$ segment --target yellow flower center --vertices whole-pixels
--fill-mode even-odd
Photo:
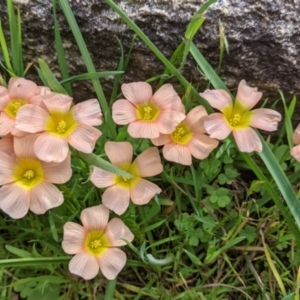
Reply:
[[[77,128],[78,124],[72,112],[67,112],[51,111],[51,113],[48,117],[46,121],[45,130],[46,131],[56,136],[63,137],[61,138],[65,138],[68,136]]]
[[[130,164],[126,164],[118,165],[119,168],[135,176],[132,178],[125,177],[117,175],[114,176],[114,182],[116,185],[126,189],[130,189],[134,187],[140,180],[139,170],[138,169],[136,164],[134,163]]]
[[[44,174],[42,166],[40,161],[36,159],[20,158],[19,157],[18,162],[13,172],[13,181],[17,183],[19,185],[27,190],[30,190],[39,184],[44,181]]]
[[[20,99],[14,99],[16,100],[11,100],[7,105],[4,110],[8,115],[14,119],[15,119],[18,111],[23,105],[27,104],[27,101]]]
[[[141,104],[137,106],[136,111],[137,117],[139,120],[148,121],[155,121],[158,117],[160,115],[160,111],[158,107],[155,104],[151,103],[147,103],[145,104]]]
[[[94,256],[98,257],[105,253],[108,247],[110,247],[110,243],[108,238],[104,232],[103,230],[93,230],[95,231],[90,231],[87,235],[85,240],[84,247],[86,251]]]
[[[238,125],[240,123],[241,119],[241,115],[237,113],[238,114],[234,114],[232,118],[229,119],[229,122],[233,127]]]
[[[193,135],[192,131],[191,130],[187,124],[183,121],[176,127],[175,131],[171,134],[171,138],[173,141],[174,142],[180,144],[185,145],[189,142]]]

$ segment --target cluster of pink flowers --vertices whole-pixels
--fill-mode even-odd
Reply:
[[[63,195],[54,184],[66,183],[72,174],[69,145],[82,152],[89,153],[93,152],[96,142],[101,135],[100,131],[94,127],[102,124],[100,105],[95,98],[72,106],[73,99],[68,96],[56,93],[45,87],[40,87],[31,81],[20,78],[11,78],[8,88],[0,87],[0,167],[0,208],[13,218],[20,218],[26,215],[28,210],[41,215],[51,208],[59,206],[63,203]],[[117,100],[112,106],[112,116],[116,124],[128,126],[128,132],[131,137],[150,139],[154,146],[163,146],[162,153],[166,160],[188,166],[192,164],[192,158],[205,159],[218,145],[218,141],[226,138],[232,133],[240,152],[262,151],[262,144],[253,127],[270,131],[275,131],[282,116],[274,110],[262,108],[251,110],[261,98],[262,93],[250,87],[242,80],[239,85],[236,98],[233,102],[230,95],[223,90],[207,90],[200,94],[214,108],[221,112],[208,115],[204,107],[200,105],[186,113],[181,100],[171,84],[162,85],[153,95],[151,86],[144,82],[136,82],[122,85],[121,89],[125,98]],[[107,279],[114,279],[126,263],[126,253],[116,248],[134,240],[132,232],[118,217],[109,221],[109,209],[118,215],[124,214],[131,200],[136,205],[146,205],[155,195],[161,192],[160,187],[145,178],[157,175],[164,170],[157,147],[151,147],[140,154],[133,160],[133,146],[128,142],[117,142],[107,141],[104,150],[111,163],[132,176],[124,177],[93,166],[91,170],[90,179],[97,188],[107,188],[102,195],[102,204],[84,209],[81,214],[82,226],[72,222],[67,222],[64,227],[63,248],[66,253],[75,254],[69,264],[70,272],[87,279],[94,278],[100,270]],[[300,146],[296,146],[290,153],[300,162]],[[296,144],[300,144],[300,124],[293,137]]]

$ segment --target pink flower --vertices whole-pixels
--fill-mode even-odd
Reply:
[[[151,139],[152,143],[156,146],[164,145],[163,150],[164,159],[185,165],[192,165],[192,156],[198,159],[203,159],[207,157],[213,149],[217,147],[218,141],[211,138],[205,135],[206,132],[203,123],[207,116],[207,112],[203,106],[197,106],[188,113],[185,120],[181,122],[171,134],[162,134],[157,138]]]
[[[29,104],[21,107],[17,115],[15,127],[24,131],[32,133],[42,132],[42,133],[37,139],[34,145],[34,150],[37,157],[42,160],[49,162],[61,162],[67,157],[69,150],[68,143],[76,149],[85,153],[91,153],[95,146],[97,140],[101,135],[101,131],[91,126],[96,126],[101,124],[101,111],[98,101],[95,99],[88,100],[75,105],[71,109],[72,98],[61,94],[54,93],[44,96],[43,104],[47,107],[44,108]]]
[[[290,152],[293,157],[299,162],[300,162],[300,124],[299,124],[294,132],[292,137],[293,141],[293,142],[296,146],[292,148]]]
[[[224,139],[232,132],[238,147],[241,152],[251,152],[253,151],[262,152],[262,145],[257,133],[250,127],[253,127],[268,131],[273,131],[277,130],[278,123],[281,119],[281,114],[271,109],[261,108],[250,110],[255,106],[262,96],[262,93],[257,91],[257,88],[248,87],[244,79],[239,84],[235,102],[233,103],[229,94],[223,90],[207,90],[203,93],[200,93],[200,96],[207,100],[212,107],[221,111],[223,113],[214,113],[208,116],[208,117],[204,123],[205,128],[210,137],[220,140]]]
[[[83,210],[80,217],[83,226],[77,224],[72,222],[67,222],[64,226],[64,233],[62,245],[63,250],[69,254],[75,254],[69,264],[69,269],[71,273],[78,275],[87,280],[94,278],[98,273],[100,268],[101,272],[107,279],[111,280],[115,279],[126,263],[126,254],[121,250],[115,247],[126,245],[125,240],[129,242],[133,241],[134,237],[132,233],[126,225],[120,219],[115,218],[108,222],[109,216],[109,210],[102,205],[91,207]]]
[[[10,134],[9,134],[0,139],[0,151],[3,152],[4,152],[11,156],[14,155],[14,137]]]
[[[10,79],[9,83],[7,88],[0,86],[0,109],[1,113],[0,120],[0,136],[4,136],[10,133],[16,136],[21,136],[25,135],[22,129],[18,130],[14,127],[16,116],[20,108],[24,105],[30,103],[35,105],[39,105],[42,101],[42,97],[41,93],[45,93],[45,89],[37,86],[34,82],[21,78],[14,77]]]
[[[62,162],[58,164],[52,163],[48,163],[38,160],[34,154],[33,145],[38,135],[28,135],[21,138],[14,137],[14,147],[15,155],[9,155],[4,152],[0,152],[0,185],[3,185],[0,189],[0,208],[11,217],[16,219],[21,218],[27,214],[29,209],[36,214],[43,214],[49,209],[61,205],[64,199],[62,193],[51,183],[61,184],[67,182],[70,178],[72,174],[72,170],[70,164],[70,155]]]
[[[102,195],[102,202],[105,206],[119,215],[124,213],[129,205],[130,198],[135,205],[142,205],[148,203],[155,195],[161,192],[161,189],[155,184],[141,177],[153,176],[162,172],[163,168],[160,159],[157,147],[152,147],[141,153],[132,163],[133,151],[132,145],[128,142],[107,142],[105,145],[105,151],[111,163],[134,176],[133,178],[128,178],[119,176],[101,169],[94,166],[90,179],[94,185],[100,188],[109,187]]]
[[[127,84],[123,84],[121,88],[126,99],[117,100],[112,107],[112,117],[116,124],[123,125],[129,124],[128,129],[129,135],[135,138],[157,138],[160,133],[165,134],[169,134],[174,131],[176,127],[185,117],[183,113],[179,111],[182,105],[181,100],[173,88],[171,84],[166,84],[160,87],[153,95],[151,86],[145,82],[134,82]]]

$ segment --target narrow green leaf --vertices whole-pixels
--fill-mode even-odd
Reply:
[[[101,78],[111,76],[116,76],[124,73],[124,71],[106,71],[108,72],[103,72],[87,73],[79,75],[73,76],[64,80],[60,81],[61,84],[69,83],[77,81],[94,79],[97,78]]]
[[[6,68],[12,76],[13,75],[13,71],[9,56],[9,52],[7,46],[4,34],[2,27],[2,23],[0,19],[0,45],[2,52],[6,67]]]
[[[27,251],[8,245],[5,245],[5,249],[10,252],[20,257],[25,258],[32,257],[31,253]]]
[[[3,268],[20,267],[38,267],[36,266],[42,267],[49,263],[52,264],[58,264],[70,262],[71,256],[65,256],[63,257],[52,257],[32,258],[28,258],[10,259],[6,259],[0,260],[0,268],[5,267]]]

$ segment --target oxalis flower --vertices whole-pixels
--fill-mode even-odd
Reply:
[[[78,150],[85,153],[91,153],[95,146],[97,140],[101,135],[101,131],[91,126],[96,126],[102,123],[101,117],[102,115],[98,101],[95,99],[88,100],[75,105],[71,109],[72,98],[61,94],[52,93],[52,94],[45,96],[43,101],[45,108],[40,107],[28,104],[20,108],[16,120],[15,127],[24,131],[32,133],[42,133],[37,139],[34,145],[34,150],[37,157],[42,160],[49,162],[61,162],[67,157],[69,150],[68,143],[73,147]]]
[[[184,121],[181,122],[171,134],[161,134],[157,139],[151,139],[152,143],[157,146],[164,145],[163,150],[163,155],[165,159],[171,161],[185,165],[192,165],[192,156],[198,159],[205,159],[211,152],[211,151],[217,147],[218,141],[207,136],[203,123],[207,116],[207,112],[203,106],[197,106],[188,113]]]
[[[292,138],[293,142],[296,146],[292,148],[290,152],[293,157],[299,162],[300,162],[300,124],[299,124],[293,134]]]
[[[171,84],[165,84],[153,95],[151,86],[145,82],[132,82],[134,83],[124,84],[120,87],[126,99],[117,100],[112,107],[112,116],[115,123],[121,125],[129,124],[128,129],[129,135],[135,138],[157,138],[160,133],[169,135],[186,116],[180,111],[182,105],[181,100]]]
[[[34,82],[21,78],[14,77],[9,80],[8,89],[0,85],[0,109],[1,113],[0,118],[0,136],[4,136],[10,133],[16,136],[22,136],[27,134],[23,132],[22,133],[22,129],[19,130],[14,127],[16,116],[20,108],[24,105],[30,103],[36,105],[40,105],[42,101],[42,94],[45,93],[45,89],[37,86]]]
[[[251,152],[253,151],[262,152],[262,144],[257,134],[251,127],[253,127],[268,131],[273,131],[277,130],[278,123],[281,119],[281,114],[271,109],[264,108],[252,109],[262,97],[262,93],[257,91],[257,88],[248,87],[244,79],[239,84],[235,102],[233,103],[229,94],[223,90],[207,90],[203,93],[200,93],[200,96],[207,100],[212,107],[218,109],[222,113],[214,113],[208,116],[208,117],[204,123],[205,128],[210,137],[220,140],[224,139],[232,132],[238,147],[241,152]]]
[[[11,217],[16,219],[21,218],[27,214],[29,209],[36,214],[44,214],[48,209],[59,206],[63,203],[63,196],[61,192],[53,183],[60,184],[67,182],[70,178],[72,174],[72,170],[70,164],[70,154],[62,163],[47,163],[39,160],[35,155],[33,149],[33,145],[37,138],[37,135],[28,135],[21,138],[14,138],[14,149],[15,155],[10,155],[4,152],[0,151],[0,185],[3,185],[0,189],[0,208]]]
[[[157,147],[152,147],[142,152],[132,163],[133,151],[132,145],[128,142],[107,142],[105,145],[105,152],[111,163],[134,176],[133,178],[126,178],[106,171],[94,166],[90,178],[94,185],[100,188],[108,187],[102,196],[102,202],[105,206],[119,215],[123,214],[129,205],[130,198],[135,205],[142,205],[148,203],[155,195],[161,192],[161,189],[155,184],[142,178],[143,177],[153,176],[161,173],[163,169]]]
[[[120,219],[115,218],[108,222],[109,216],[109,210],[102,205],[91,207],[83,210],[80,217],[83,226],[77,224],[73,222],[67,222],[64,226],[64,232],[62,246],[63,250],[69,254],[75,254],[69,264],[69,269],[71,273],[78,275],[87,280],[94,278],[98,273],[100,268],[101,272],[107,279],[111,280],[115,279],[126,263],[126,254],[121,250],[115,247],[126,245],[125,240],[129,242],[133,241],[134,237],[132,233],[126,225]]]

